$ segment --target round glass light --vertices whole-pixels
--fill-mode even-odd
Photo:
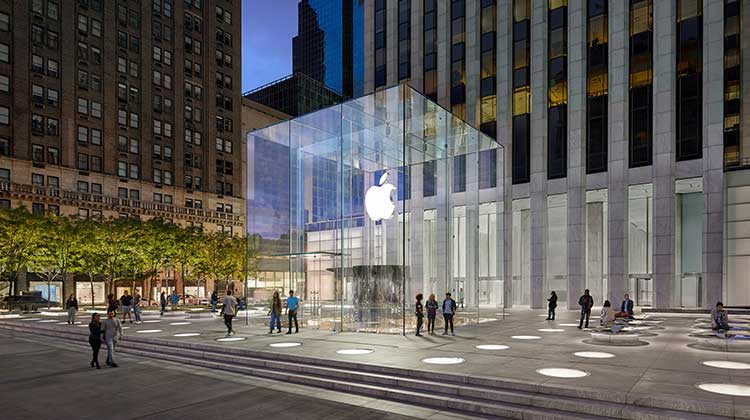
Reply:
[[[136,331],[136,333],[143,334],[153,333],[157,333],[162,332],[162,330],[156,329],[148,329],[144,330],[140,330]]]
[[[345,349],[337,350],[336,352],[337,354],[346,355],[361,355],[373,353],[373,350],[369,349],[359,348],[355,349]]]
[[[750,364],[746,363],[729,361],[703,361],[702,364],[708,366],[718,368],[726,369],[739,370],[750,369]]]
[[[277,348],[288,348],[297,347],[302,345],[302,343],[296,342],[282,342],[278,343],[273,343],[269,345],[270,347]]]
[[[551,377],[568,379],[581,378],[589,375],[587,372],[575,369],[563,368],[544,368],[536,370],[536,372],[542,375]]]
[[[162,321],[160,320],[144,320],[146,321],[142,321],[142,323],[158,323]]]
[[[173,322],[168,325],[170,325],[174,326],[189,325],[192,323],[190,322]]]
[[[580,324],[577,323],[562,323],[557,325],[559,325],[559,326],[576,327]]]
[[[132,328],[128,326],[123,326],[122,329],[125,330]]]
[[[58,322],[57,320],[53,319],[47,319],[38,321],[40,323],[53,323]]]
[[[578,357],[586,358],[601,359],[611,358],[615,357],[615,355],[610,353],[593,351],[582,351],[580,352],[575,352],[574,355]]]
[[[433,357],[429,358],[426,358],[422,360],[423,363],[432,364],[445,365],[460,364],[465,362],[465,359],[458,357]]]
[[[519,340],[537,340],[543,338],[539,336],[529,335],[515,335],[517,336],[512,336],[511,338]]]
[[[22,318],[21,321],[38,321],[42,319],[43,318],[37,318],[33,317],[31,318]]]
[[[173,335],[175,337],[190,337],[202,335],[199,333],[178,333]]]
[[[57,322],[57,325],[66,325],[69,323],[67,322]],[[81,323],[80,321],[76,321],[75,320],[74,325],[80,325]]]
[[[709,383],[707,384],[701,384],[697,387],[705,391],[719,394],[726,395],[746,397],[750,396],[750,386],[746,385],[736,384]]]
[[[195,312],[207,310],[207,308],[194,308],[190,309],[190,311]]]
[[[482,345],[476,345],[475,348],[482,350],[505,350],[510,348],[511,347],[506,345],[490,344],[484,344]]]
[[[566,331],[564,329],[550,328],[541,328],[543,329],[538,329],[539,332],[562,332]]]
[[[88,327],[88,324],[83,324],[79,325],[76,326],[83,328]]]
[[[223,342],[232,342],[246,340],[246,337],[223,337],[221,338],[217,338],[216,341]]]
[[[21,315],[17,314],[0,314],[0,319],[18,318],[21,318]]]

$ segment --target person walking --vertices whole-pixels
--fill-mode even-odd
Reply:
[[[136,289],[134,296],[133,295],[132,307],[133,313],[135,317],[135,323],[138,323],[137,324],[142,322],[141,317],[141,309],[140,305],[142,299],[140,294]]]
[[[114,360],[115,346],[118,341],[122,340],[122,326],[119,319],[116,316],[115,312],[109,312],[106,320],[102,324],[102,331],[104,342],[107,347],[107,355],[106,364],[111,367],[118,367]]]
[[[129,293],[126,289],[123,294],[120,298],[120,305],[122,309],[122,323],[125,323],[126,315],[130,323],[133,323],[131,312],[132,303],[133,299],[129,294]]]
[[[166,309],[167,302],[166,293],[167,292],[162,291],[160,295],[160,306],[161,308],[160,315],[163,315]]]
[[[114,294],[109,293],[107,297],[107,301],[108,305],[107,309],[107,313],[112,312],[116,312],[118,305],[118,301],[114,298]]]
[[[274,329],[274,324],[276,325],[278,333],[281,333],[281,324],[282,304],[279,292],[275,291],[273,295],[272,300],[270,311],[269,310],[270,315],[269,334],[272,334]]]
[[[416,332],[417,338],[422,336],[420,333],[423,323],[423,317],[424,317],[422,300],[423,296],[421,293],[416,295],[416,300],[415,313],[417,321]]]
[[[448,292],[442,304],[442,310],[444,318],[445,323],[445,327],[443,335],[448,335],[448,328],[450,325],[451,335],[455,335],[454,331],[453,318],[455,313],[456,307],[456,301],[452,297],[450,292]]]
[[[585,289],[584,293],[579,299],[579,304],[581,308],[581,315],[579,324],[578,329],[582,329],[584,326],[584,317],[585,319],[585,328],[589,328],[589,320],[592,308],[594,304],[593,298],[590,294],[589,289]]]
[[[92,360],[90,364],[92,368],[95,367],[100,370],[100,365],[98,359],[98,357],[102,342],[102,325],[100,319],[100,315],[97,313],[93,313],[90,321],[89,328],[90,333],[89,338],[89,343],[92,349]]]
[[[558,298],[555,291],[551,291],[551,295],[548,299],[548,315],[546,319],[547,320],[555,320],[555,310],[557,306],[557,302]]]
[[[211,312],[214,313],[216,312],[216,308],[218,303],[218,295],[216,290],[214,290],[210,296]]]
[[[224,298],[222,302],[223,305],[221,310],[221,314],[224,318],[224,322],[227,328],[227,332],[226,337],[229,337],[235,334],[232,325],[232,321],[237,312],[237,306],[238,304],[236,298],[232,294],[232,290],[228,289]]]
[[[287,313],[288,317],[289,327],[287,334],[292,334],[292,321],[294,321],[295,333],[299,333],[299,328],[297,318],[297,312],[299,304],[299,299],[294,295],[294,291],[290,289],[289,293],[289,297],[287,299]]]
[[[439,305],[434,294],[430,294],[429,298],[425,304],[425,309],[427,310],[428,326],[428,334],[434,335],[435,324],[437,311]]]
[[[75,324],[75,317],[78,310],[78,302],[74,294],[71,294],[66,302],[66,306],[68,317],[67,323],[71,325]]]

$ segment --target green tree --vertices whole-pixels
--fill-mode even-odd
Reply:
[[[82,255],[81,251],[83,236],[81,231],[82,225],[79,221],[63,216],[50,215],[39,221],[41,231],[41,243],[37,252],[30,257],[29,269],[43,276],[47,285],[48,297],[50,296],[51,283],[59,277],[64,281],[71,268],[76,266],[78,260]],[[64,295],[60,301],[64,301]],[[48,307],[52,304],[50,300]]]
[[[172,261],[176,252],[176,238],[179,232],[180,228],[172,223],[166,221],[157,217],[141,224],[140,244],[139,249],[142,254],[147,274],[153,282],[156,278],[161,270],[167,268]]]
[[[118,279],[118,275],[122,273],[126,263],[126,258],[135,251],[138,245],[138,239],[140,232],[141,223],[138,219],[122,218],[115,218],[100,222],[95,236],[94,260],[98,262],[99,273],[104,275],[106,289],[108,293],[115,293],[115,286]]]
[[[206,234],[198,250],[198,261],[196,265],[198,272],[206,277],[213,278],[217,285],[223,282],[226,288],[232,276],[242,271],[242,261],[233,248],[233,238],[221,232],[214,232]]]
[[[27,268],[31,258],[37,253],[42,243],[42,220],[40,216],[30,214],[24,207],[0,211],[0,280],[8,283],[9,295],[17,294],[17,284],[19,272]]]
[[[172,255],[172,262],[175,268],[179,270],[183,284],[200,286],[200,282],[202,277],[201,272],[196,268],[200,261],[199,248],[204,244],[205,234],[201,228],[193,227],[188,227],[184,228],[178,227],[175,231],[174,244],[174,252]]]

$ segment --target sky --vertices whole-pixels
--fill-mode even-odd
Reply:
[[[297,34],[297,8],[298,0],[243,0],[242,20],[242,90],[245,92],[290,74],[292,67],[292,37]]]

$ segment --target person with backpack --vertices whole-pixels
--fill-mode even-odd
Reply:
[[[546,319],[547,320],[555,320],[555,310],[557,306],[557,302],[558,298],[555,291],[551,291],[551,295],[548,299],[548,315]]]
[[[422,327],[423,323],[423,317],[424,317],[422,300],[423,296],[421,293],[416,295],[415,315],[417,320],[416,333],[416,337],[421,337],[420,331]]]
[[[585,328],[589,328],[589,320],[592,308],[594,304],[593,298],[590,294],[589,289],[585,289],[584,293],[579,299],[579,304],[581,308],[580,322],[579,323],[578,329],[582,329],[584,326],[584,318],[585,320]]]
[[[453,319],[456,309],[456,301],[452,297],[450,291],[445,294],[446,297],[442,304],[442,310],[444,318],[445,323],[445,327],[443,335],[448,335],[448,328],[450,325],[451,335],[455,335],[454,330]]]
[[[224,322],[227,328],[227,332],[226,337],[229,337],[235,334],[232,324],[233,319],[237,312],[237,308],[238,304],[236,298],[232,294],[232,290],[228,289],[224,298],[222,302],[223,304],[220,314],[224,316]]]

